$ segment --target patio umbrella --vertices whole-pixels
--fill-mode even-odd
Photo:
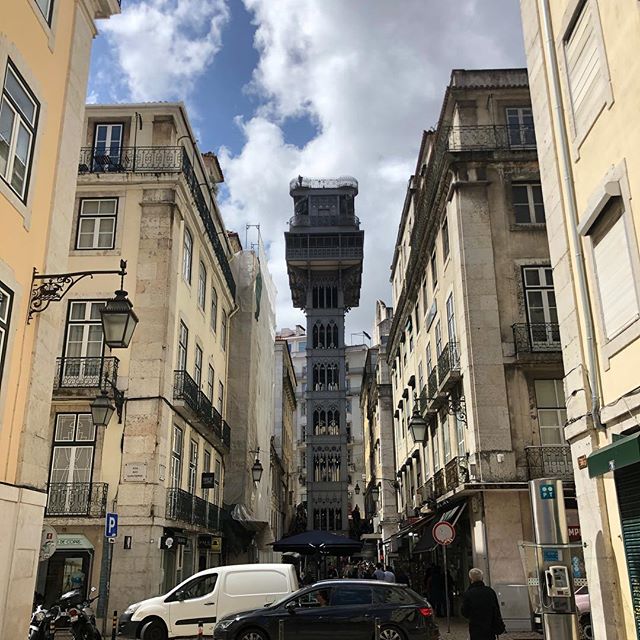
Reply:
[[[296,552],[305,555],[311,555],[320,553],[334,555],[350,555],[360,551],[362,547],[362,542],[334,534],[324,531],[307,531],[305,532],[284,538],[273,543],[273,547],[274,551],[286,552]]]

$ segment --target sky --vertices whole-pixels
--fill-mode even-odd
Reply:
[[[390,266],[408,181],[415,167],[422,131],[435,125],[452,68],[525,67],[518,0],[189,0],[122,0],[122,14],[99,22],[91,62],[87,102],[184,101],[201,150],[217,153],[225,178],[219,202],[226,227],[237,231],[244,242],[246,224],[258,224],[269,259],[269,269],[278,291],[276,310],[278,328],[305,324],[302,312],[292,307],[284,253],[284,232],[293,210],[288,190],[290,178],[353,175],[360,184],[355,209],[365,233],[365,253],[360,306],[347,314],[346,343],[363,341],[352,332],[371,331],[377,298],[391,305]],[[249,242],[255,241],[255,229],[250,229]]]

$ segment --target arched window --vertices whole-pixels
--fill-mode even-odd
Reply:
[[[336,286],[332,285],[314,285],[312,289],[312,308],[337,308],[338,304],[338,291]]]

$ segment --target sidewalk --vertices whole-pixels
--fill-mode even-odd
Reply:
[[[439,627],[442,640],[468,640],[468,626],[466,621],[459,618],[451,618],[451,632],[447,633],[447,623],[446,618],[438,618],[437,621]],[[522,631],[504,634],[499,636],[499,640],[542,640],[543,635],[533,632]]]

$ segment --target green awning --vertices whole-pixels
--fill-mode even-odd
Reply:
[[[588,464],[589,476],[593,477],[640,462],[640,432],[628,436],[624,436],[619,438],[610,444],[595,451],[588,456]]]

